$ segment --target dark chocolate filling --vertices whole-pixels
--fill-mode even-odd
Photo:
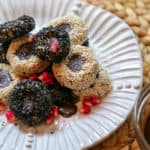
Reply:
[[[24,93],[23,102],[23,106],[22,113],[27,114],[31,114],[34,106],[34,102],[36,97],[35,96],[33,93],[26,93],[25,95]]]
[[[77,112],[77,108],[76,105],[70,103],[64,102],[62,106],[61,106],[59,110],[61,115],[64,117],[69,117],[76,113]]]
[[[74,55],[70,57],[68,62],[67,65],[71,71],[75,72],[79,72],[82,68],[82,66],[85,62],[85,60],[79,55]]]
[[[11,77],[9,73],[10,72],[8,72],[4,70],[0,69],[0,88],[3,88],[9,85],[11,81]]]
[[[69,33],[72,29],[70,25],[71,24],[62,24],[58,26],[60,27],[59,28]]]
[[[21,60],[28,59],[31,57],[32,53],[33,44],[31,43],[27,43],[22,45],[17,49],[16,54]]]

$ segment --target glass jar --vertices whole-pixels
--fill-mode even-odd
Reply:
[[[134,123],[135,133],[137,140],[138,143],[140,148],[142,149],[140,150],[150,150],[150,146],[147,139],[146,137],[148,137],[150,139],[150,83],[146,85],[142,90],[138,100],[135,105],[133,115],[133,119]],[[148,123],[149,121],[149,124],[146,123]]]

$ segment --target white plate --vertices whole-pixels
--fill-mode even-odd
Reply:
[[[61,16],[72,10],[84,20],[89,28],[90,47],[92,47],[96,57],[107,69],[110,75],[113,87],[113,90],[100,106],[87,116],[80,116],[79,114],[69,119],[66,126],[64,126],[59,130],[53,134],[48,133],[43,135],[24,134],[15,126],[6,122],[5,118],[2,116],[0,119],[0,150],[50,150],[78,150],[82,148],[89,147],[97,142],[101,141],[115,131],[125,120],[131,111],[138,96],[140,91],[142,80],[142,64],[140,51],[137,42],[136,38],[130,28],[121,19],[106,11],[90,5],[72,0],[8,0],[0,0],[0,17],[1,21],[4,21],[15,18],[23,14],[31,15],[35,18],[39,27],[51,19],[57,16]]]

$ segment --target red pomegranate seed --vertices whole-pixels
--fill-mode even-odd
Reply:
[[[47,116],[46,120],[46,124],[49,124],[53,123],[53,122],[55,118],[53,113],[51,113]]]
[[[38,78],[40,79],[38,80],[43,80],[48,78],[49,77],[49,73],[47,72],[43,72]]]
[[[46,84],[53,84],[54,80],[53,82],[54,78],[53,80],[53,75],[52,74],[47,72],[43,72],[38,78],[40,78],[38,79],[42,81]]]
[[[52,84],[54,82],[50,79],[43,81],[45,84]]]
[[[92,106],[91,100],[87,98],[85,98],[84,100],[83,98],[82,104],[88,106]]]
[[[91,100],[92,105],[97,105],[101,103],[101,100],[97,97],[92,97]]]
[[[0,112],[3,112],[5,109],[5,104],[1,102],[0,103]]]
[[[52,109],[52,111],[55,117],[57,117],[59,114],[59,107],[58,106],[54,106]]]
[[[89,114],[91,111],[91,107],[89,106],[84,105],[81,109],[80,107],[80,112],[84,114]]]
[[[7,111],[6,114],[5,114],[8,122],[13,122],[17,119],[16,118],[13,112],[11,111]]]
[[[31,80],[35,80],[39,77],[38,76],[37,74],[33,74],[28,78]]]
[[[51,52],[56,53],[58,48],[58,42],[56,41],[54,41],[51,46],[50,49]]]

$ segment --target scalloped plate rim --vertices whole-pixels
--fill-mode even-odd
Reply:
[[[140,72],[141,70],[140,75],[141,73],[140,80],[140,86],[139,91],[137,95],[137,98],[134,102],[135,105],[135,103],[138,98],[140,93],[140,89],[142,88],[143,74],[143,66],[141,53],[139,48],[138,43],[136,39],[137,39],[135,35],[127,23],[125,23],[122,19],[115,15],[111,13],[104,9],[94,6],[96,10],[97,9],[100,9],[104,11],[105,13],[109,13],[114,16],[122,22],[124,22],[124,26],[125,24],[129,30],[130,31],[132,36],[134,39],[138,49],[137,49],[140,60],[139,59],[141,68]],[[104,140],[116,131],[124,122],[122,122],[118,127],[110,132],[109,133],[108,135],[107,135],[102,139],[97,140],[96,142],[91,144],[92,145],[84,145],[84,148],[87,148],[95,145],[100,142]],[[124,121],[127,119],[131,112],[134,106],[133,104],[132,108],[130,108],[130,112],[129,110],[127,117],[126,115],[126,118],[124,118]],[[83,5],[86,3],[82,2],[78,2],[78,3],[82,3]],[[85,4],[88,5],[90,6],[90,4]]]

